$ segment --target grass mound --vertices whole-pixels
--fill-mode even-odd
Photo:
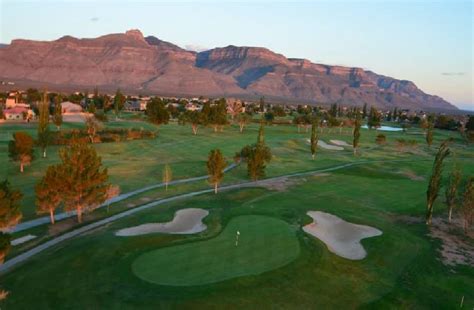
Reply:
[[[247,275],[257,275],[284,266],[293,260],[299,255],[300,249],[294,230],[284,221],[270,217],[254,215],[250,216],[240,216],[232,219],[222,233],[217,237],[207,241],[198,242],[160,249],[143,254],[134,261],[132,265],[133,272],[141,279],[155,284],[173,286],[190,286],[207,284]],[[236,246],[236,232],[240,232],[238,246]]]

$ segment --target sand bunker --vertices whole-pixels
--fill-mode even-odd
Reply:
[[[324,149],[330,150],[334,150],[339,151],[344,150],[344,148],[339,146],[331,145],[328,144],[321,140],[318,141],[318,146]],[[308,140],[307,138],[307,143],[311,143],[309,138]]]
[[[206,225],[202,223],[202,219],[210,213],[206,210],[195,208],[190,208],[177,211],[172,221],[164,223],[150,223],[128,228],[122,229],[116,232],[116,236],[135,236],[153,233],[182,234],[193,234],[201,232],[208,228]]]
[[[347,142],[339,140],[330,140],[330,143],[338,146],[351,146],[353,145],[349,145]]]
[[[359,260],[364,258],[367,254],[360,242],[361,239],[381,235],[382,231],[369,226],[355,224],[344,221],[338,217],[324,212],[314,211],[310,211],[306,213],[313,218],[314,222],[303,227],[303,229],[306,233],[310,234],[324,242],[330,251],[341,257],[353,260]]]

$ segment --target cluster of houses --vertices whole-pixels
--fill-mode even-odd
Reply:
[[[21,121],[30,122],[36,118],[36,114],[33,108],[29,103],[25,103],[26,99],[26,93],[21,91],[10,91],[7,96],[4,103],[0,102],[3,112],[4,120],[9,121],[15,122]],[[61,102],[63,117],[68,118],[68,117],[74,119],[75,116],[83,114],[83,109],[80,105],[67,101],[62,103]]]

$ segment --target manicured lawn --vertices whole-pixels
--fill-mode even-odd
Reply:
[[[258,129],[257,123],[247,126],[243,134],[239,133],[238,126],[229,126],[222,132],[214,133],[211,128],[200,128],[197,136],[193,135],[189,126],[180,126],[173,122],[168,125],[158,127],[159,134],[156,139],[131,141],[115,143],[103,143],[94,145],[109,172],[111,183],[119,185],[122,193],[160,182],[164,165],[169,164],[173,171],[173,179],[187,178],[206,174],[206,162],[209,151],[214,148],[220,148],[228,162],[232,162],[234,154],[247,144],[255,142]],[[343,151],[330,151],[318,148],[317,159],[312,162],[307,141],[309,134],[303,131],[299,134],[296,127],[288,125],[266,126],[265,138],[273,153],[272,163],[268,165],[267,176],[274,176],[326,167],[358,160],[370,159],[423,158],[432,160],[435,146],[431,149],[426,148],[423,135],[409,135],[410,132],[417,133],[419,129],[411,129],[408,134],[397,132],[387,132],[387,145],[378,147],[374,142],[377,131],[363,130],[361,140],[361,156],[355,159],[349,146]],[[34,201],[34,187],[49,166],[59,161],[58,154],[59,146],[48,147],[48,157],[45,159],[40,156],[39,150],[36,150],[36,158],[23,174],[19,172],[19,166],[8,159],[8,143],[13,132],[23,130],[36,137],[36,123],[22,124],[0,124],[0,179],[8,178],[13,185],[23,191],[24,195],[22,211],[25,220],[36,217]],[[448,137],[454,137],[457,146],[457,157],[469,156],[474,159],[474,155],[460,143],[459,133],[436,130],[435,145]],[[155,126],[143,121],[116,121],[112,119],[104,125],[111,128],[141,128],[156,130]],[[346,128],[342,134],[335,128],[329,134],[327,128],[320,138],[328,143],[330,139],[343,140],[351,144],[352,138],[350,129]],[[415,139],[419,144],[414,152],[402,153],[395,148],[396,138]],[[247,179],[244,171],[227,176],[225,180],[242,180]],[[84,124],[66,123],[64,129],[80,128]]]
[[[190,286],[208,284],[247,275],[257,275],[284,266],[296,258],[299,253],[299,244],[295,236],[295,231],[286,222],[269,217],[263,216],[248,215],[233,218],[218,237],[209,240],[160,249],[143,254],[133,262],[132,269],[137,276],[146,281],[162,285],[179,286]],[[236,232],[240,233],[238,243],[236,239]]]

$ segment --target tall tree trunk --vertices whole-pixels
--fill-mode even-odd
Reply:
[[[76,209],[77,216],[78,222],[78,223],[82,223],[82,209],[79,205]]]
[[[54,211],[54,209],[50,209],[50,218],[51,224],[55,224]]]
[[[168,187],[168,182],[165,182],[165,191],[167,191]]]
[[[217,194],[218,184],[219,183],[215,182],[214,187],[214,193]]]
[[[21,161],[20,163],[20,172],[23,173],[24,171],[24,165]]]
[[[427,225],[431,225],[432,221],[432,217],[433,205],[430,201],[427,206],[426,223]]]
[[[193,124],[192,126],[192,130],[194,135],[197,135],[197,125]]]
[[[315,158],[315,154],[312,154],[312,160],[316,159]]]
[[[451,207],[450,206],[449,211],[448,222],[451,223],[452,217],[452,212],[453,208]]]
[[[43,151],[43,158],[44,158],[48,157],[46,155],[46,148],[44,148]]]
[[[244,125],[245,124],[239,124],[240,128],[240,133],[243,133]]]

